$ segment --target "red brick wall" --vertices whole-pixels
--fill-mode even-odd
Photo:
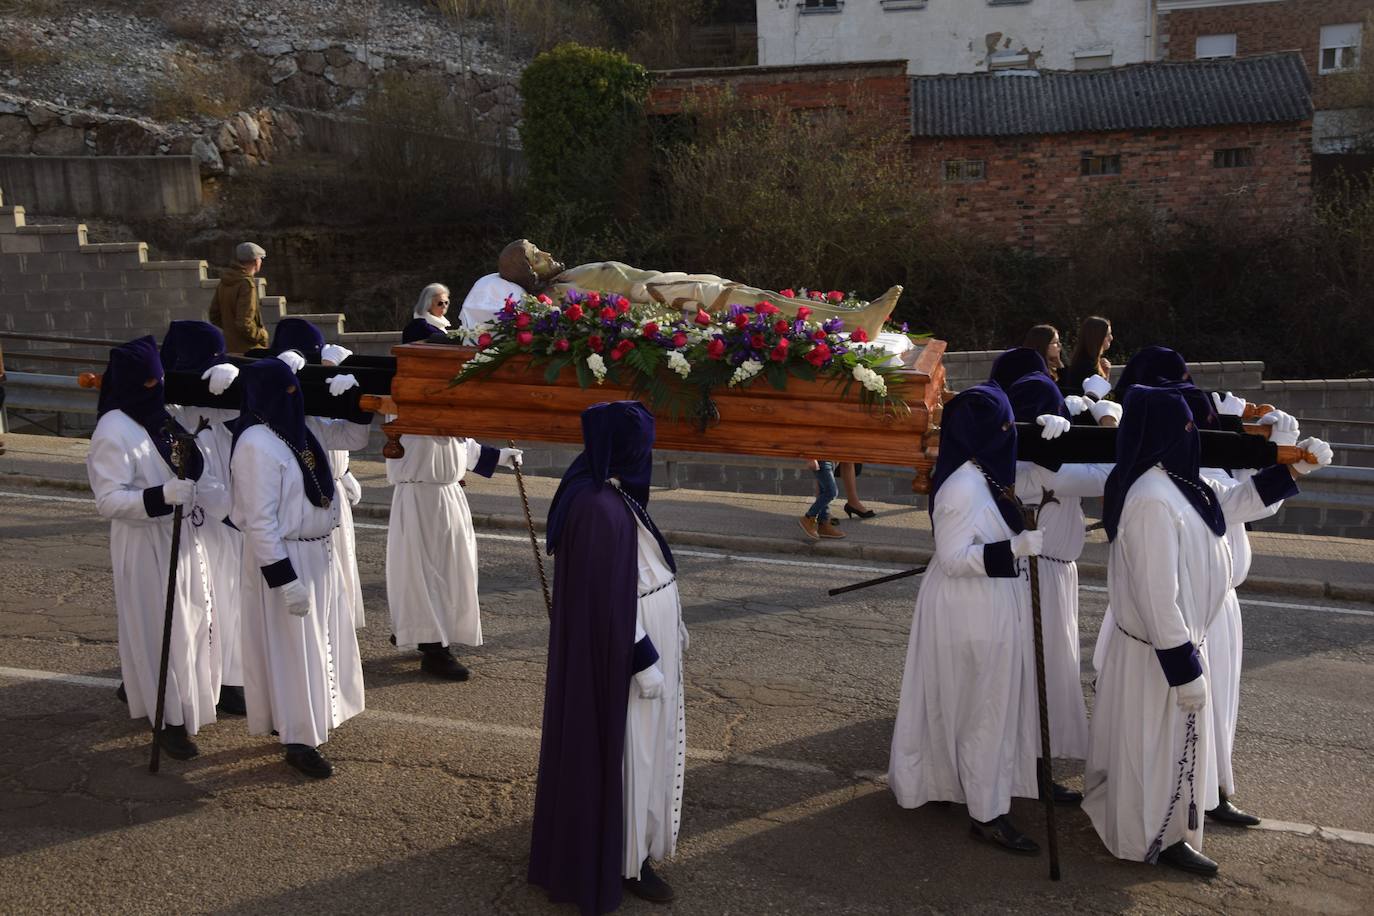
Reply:
[[[1273,226],[1305,215],[1311,207],[1310,122],[1165,131],[943,140],[916,138],[911,142],[914,156],[937,184],[946,214],[958,222],[985,230],[990,241],[1009,243],[1054,253],[1060,229],[1080,223],[1090,193],[1110,187],[1125,188],[1142,197],[1169,220],[1200,220],[1226,211],[1228,218],[1263,221]],[[987,178],[971,182],[941,182],[943,160],[984,159]],[[1080,175],[1082,155],[1121,155],[1121,175],[1084,177]],[[1213,150],[1238,147],[1254,148],[1254,165],[1242,168],[1214,169]]]
[[[1245,56],[1282,51],[1300,50],[1314,84],[1314,102],[1318,108],[1324,107],[1323,84],[1327,78],[1317,74],[1321,26],[1364,21],[1365,49],[1371,48],[1371,33],[1374,29],[1374,0],[1283,0],[1275,3],[1246,3],[1216,7],[1175,10],[1160,15],[1159,36],[1167,36],[1162,57],[1169,60],[1194,60],[1197,36],[1216,34],[1235,34],[1237,38],[1237,56]],[[1374,65],[1366,56],[1366,66]]]
[[[753,101],[772,103],[781,102],[796,110],[840,107],[859,99],[865,107],[888,113],[904,125],[909,119],[909,84],[905,61],[790,67],[760,67],[665,71],[656,72],[646,109],[653,115],[666,115],[680,112],[686,99],[731,90],[746,105]]]

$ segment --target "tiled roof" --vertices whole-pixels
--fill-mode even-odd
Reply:
[[[1236,59],[1149,63],[1087,71],[1005,71],[912,78],[912,134],[919,137],[985,137],[1300,121],[1312,116],[1311,87],[1306,67],[1297,52]]]

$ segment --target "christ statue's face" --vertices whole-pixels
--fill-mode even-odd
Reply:
[[[541,285],[547,285],[559,274],[563,272],[565,265],[557,260],[549,253],[532,245],[528,254],[530,266]]]

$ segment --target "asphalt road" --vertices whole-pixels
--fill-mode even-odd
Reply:
[[[461,653],[475,677],[463,685],[424,680],[415,656],[389,646],[383,574],[385,531],[373,522],[358,530],[369,622],[361,637],[369,710],[340,728],[325,749],[338,768],[334,779],[309,783],[284,766],[276,746],[247,736],[242,720],[227,719],[201,732],[202,757],[186,764],[165,759],[160,776],[146,773],[147,736],[112,697],[118,669],[106,525],[80,495],[33,491],[33,500],[0,495],[0,912],[563,913],[524,882],[542,697],[546,624],[528,541],[514,532],[484,533],[480,539],[485,646]],[[1374,606],[1269,597],[1245,603],[1247,654],[1236,762],[1241,806],[1272,819],[1270,831],[1207,830],[1205,850],[1222,864],[1222,876],[1208,882],[1110,858],[1080,811],[1060,813],[1064,880],[1048,882],[1046,858],[1012,858],[969,840],[962,808],[900,810],[882,783],[917,579],[829,599],[824,589],[889,570],[801,557],[764,557],[692,547],[677,551],[691,646],[687,667],[689,767],[679,854],[661,870],[677,889],[679,913],[1288,912],[1368,913],[1374,870]],[[1082,593],[1085,657],[1101,622],[1104,594],[1094,586]],[[1012,813],[1033,836],[1044,832],[1037,805],[1018,800]],[[1076,785],[1080,766],[1061,761],[1056,774]],[[628,900],[624,912],[669,911]]]

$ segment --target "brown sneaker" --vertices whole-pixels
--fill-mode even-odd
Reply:
[[[845,537],[845,535],[834,521],[828,519],[817,526],[818,534],[820,538],[831,538],[836,539]]]
[[[817,519],[805,515],[799,518],[799,525],[809,538],[814,539],[819,539]]]

